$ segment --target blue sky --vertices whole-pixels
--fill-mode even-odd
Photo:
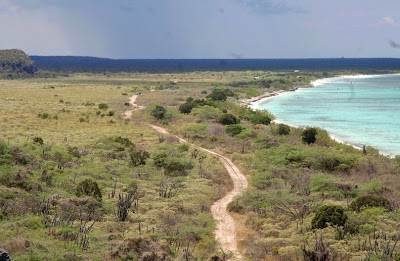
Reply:
[[[312,58],[337,57],[400,57],[400,0],[221,0],[0,0],[0,49],[13,48],[20,48],[32,55],[79,55],[116,58]]]

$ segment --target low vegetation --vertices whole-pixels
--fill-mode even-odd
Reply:
[[[308,84],[310,80],[322,76],[322,72],[204,72],[177,74],[118,73],[105,75],[75,74],[68,77],[4,81],[0,93],[0,130],[2,134],[0,146],[0,245],[16,260],[223,260],[229,253],[222,253],[213,233],[216,223],[209,212],[211,204],[224,195],[232,186],[225,169],[218,159],[178,141],[175,137],[157,133],[144,123],[163,125],[171,132],[196,144],[220,152],[233,160],[249,178],[250,186],[246,193],[234,200],[228,207],[238,223],[239,247],[248,260],[315,260],[316,256],[325,258],[320,260],[372,260],[382,258],[393,259],[398,256],[399,204],[399,160],[385,157],[369,146],[364,153],[350,146],[334,142],[325,131],[317,128],[295,128],[273,122],[274,117],[266,111],[256,111],[238,105],[238,99]],[[147,108],[133,112],[132,119],[124,119],[128,97],[139,91],[138,104]]]

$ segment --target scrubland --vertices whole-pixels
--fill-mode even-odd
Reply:
[[[66,77],[5,80],[0,82],[0,130],[2,134],[0,145],[0,235],[0,244],[17,260],[195,260],[222,259],[228,254],[222,252],[213,234],[216,224],[210,213],[210,205],[232,187],[228,174],[218,159],[180,143],[172,136],[158,134],[144,123],[162,125],[171,132],[196,144],[221,153],[233,160],[247,176],[251,187],[228,206],[237,223],[240,250],[248,260],[379,260],[398,259],[399,201],[399,159],[387,158],[369,146],[365,152],[333,141],[324,130],[316,129],[316,139],[312,143],[304,139],[304,130],[270,122],[274,117],[267,112],[258,112],[238,105],[238,100],[278,90],[308,85],[311,80],[327,76],[321,73],[263,72],[200,72],[180,74],[74,74]],[[140,90],[136,103],[147,108],[134,111],[131,119],[124,119],[124,111],[130,109],[129,97]],[[166,109],[164,114],[154,113],[157,105]]]

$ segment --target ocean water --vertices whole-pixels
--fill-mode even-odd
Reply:
[[[327,130],[334,138],[358,147],[365,145],[374,147],[384,154],[392,156],[400,155],[400,75],[383,75],[379,76],[351,77],[336,78],[317,82],[316,87],[300,89],[294,92],[289,92],[270,98],[264,99],[253,104],[252,107],[258,109],[266,109],[276,116],[276,120],[290,125],[302,127],[315,126]]]

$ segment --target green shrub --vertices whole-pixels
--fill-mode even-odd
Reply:
[[[154,109],[151,111],[151,115],[157,119],[163,119],[165,118],[166,110],[163,106],[157,105],[156,105]]]
[[[130,163],[134,166],[144,165],[146,164],[146,160],[150,157],[150,155],[147,151],[141,150],[135,150],[131,152],[130,153],[129,155],[130,159]]]
[[[34,143],[37,143],[41,145],[43,144],[43,139],[39,137],[34,137],[33,140]]]
[[[278,134],[281,135],[288,135],[290,132],[290,126],[289,126],[285,124],[279,124],[278,127]]]
[[[106,110],[110,107],[108,105],[104,103],[100,103],[98,106],[99,109],[102,110]]]
[[[194,108],[193,107],[192,114],[199,117],[204,120],[218,119],[222,114],[220,109],[207,105],[203,106]]]
[[[229,113],[224,113],[226,114],[221,115],[218,120],[218,124],[219,123],[223,125],[239,124],[239,120],[233,115]]]
[[[0,156],[8,154],[9,150],[9,149],[8,145],[4,142],[0,140]]]
[[[302,141],[305,143],[310,144],[315,143],[316,140],[317,130],[316,128],[309,127],[305,129],[302,134]]]
[[[109,111],[107,114],[107,116],[112,116],[116,113],[113,111]]]
[[[213,101],[225,101],[227,98],[227,96],[223,89],[213,89],[211,93],[205,97]]]
[[[335,226],[344,226],[348,218],[346,214],[344,212],[344,208],[340,206],[330,205],[326,205],[321,207],[317,210],[317,211],[311,222],[312,228],[315,229],[322,229],[328,226],[328,225]]]
[[[50,117],[51,116],[47,113],[39,113],[38,116],[39,118],[46,119]]]
[[[67,149],[69,154],[77,158],[80,158],[81,156],[81,154],[78,148],[76,147],[68,147],[68,149]]]
[[[303,152],[299,151],[292,151],[288,153],[285,158],[287,160],[290,162],[303,162],[301,161],[305,160],[305,154],[304,156]]]
[[[184,163],[174,160],[175,161],[170,161],[169,163],[165,165],[164,171],[165,175],[174,177],[181,176],[186,176],[185,165]]]
[[[178,149],[180,152],[187,152],[189,149],[190,148],[188,144],[183,144],[179,146]]]
[[[228,135],[232,136],[232,137],[237,135],[241,133],[244,128],[244,127],[241,126],[237,124],[234,124],[226,126],[225,130]]]
[[[342,163],[335,167],[335,170],[337,170],[345,172],[349,171],[352,167],[350,165],[343,163]]]
[[[356,199],[350,204],[349,208],[354,211],[359,212],[363,209],[366,208],[381,207],[386,209],[390,211],[393,209],[389,200],[383,197],[371,194],[367,195],[361,196]]]
[[[193,104],[188,103],[184,103],[179,106],[179,111],[183,114],[189,114],[192,110],[194,106],[193,105]]]
[[[114,137],[110,139],[118,143],[127,147],[135,147],[135,144],[128,138],[123,137],[119,136],[116,137]]]
[[[167,153],[163,152],[156,154],[153,156],[154,165],[159,168],[164,167],[167,165],[167,160],[168,156]]]
[[[85,179],[77,184],[76,189],[76,194],[78,197],[86,195],[89,196],[91,196],[97,200],[101,201],[102,199],[102,195],[97,183],[97,182],[90,179]]]
[[[271,119],[268,115],[264,115],[260,113],[256,113],[255,115],[251,117],[251,123],[256,124],[261,124],[266,125],[270,124],[271,120]]]

